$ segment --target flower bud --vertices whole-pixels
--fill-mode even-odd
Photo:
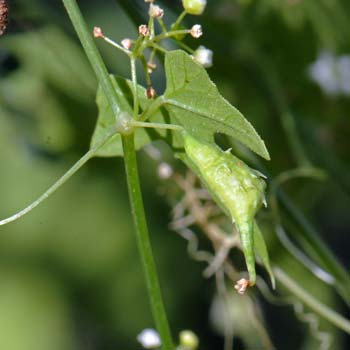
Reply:
[[[198,348],[199,342],[197,335],[193,332],[189,330],[183,330],[185,331],[181,331],[179,335],[180,341],[180,347],[186,349],[191,350],[195,350]]]
[[[132,40],[130,38],[126,38],[122,40],[121,43],[124,48],[128,50],[130,50],[133,44]]]
[[[195,60],[196,61],[204,67],[207,68],[211,67],[213,63],[213,51],[203,46],[201,46],[194,52],[193,56]]]
[[[149,10],[149,16],[155,18],[162,18],[164,14],[164,10],[157,5],[153,5],[151,2]]]
[[[242,295],[244,295],[246,291],[249,286],[249,281],[243,278],[236,282],[236,283],[234,287],[237,292]]]
[[[200,15],[203,13],[207,3],[207,0],[182,0],[183,6],[187,13],[194,15]]]
[[[147,64],[147,69],[149,74],[153,73],[153,72],[157,67],[156,63],[155,63],[152,61],[148,61]]]
[[[155,90],[152,86],[148,86],[145,92],[145,96],[149,99],[154,99],[156,95],[156,91]]]
[[[105,37],[103,32],[101,28],[100,27],[96,27],[96,25],[93,30],[93,34],[95,38],[103,38]]]
[[[143,24],[139,26],[138,30],[140,35],[145,37],[146,36],[150,35],[149,34],[149,30],[147,25],[145,24]]]

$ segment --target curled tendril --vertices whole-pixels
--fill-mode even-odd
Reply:
[[[323,269],[318,265],[308,256],[289,238],[287,233],[282,224],[279,211],[279,207],[276,195],[278,187],[290,180],[298,178],[311,178],[319,180],[322,180],[326,178],[326,173],[321,169],[310,167],[301,167],[286,171],[280,174],[271,182],[269,194],[269,201],[274,219],[276,236],[284,247],[293,255],[293,257],[301,263],[318,278],[329,285],[335,285],[335,277]]]
[[[285,298],[272,294],[267,284],[262,278],[258,277],[256,283],[258,288],[266,300],[272,304],[280,306],[292,306],[296,316],[301,322],[308,324],[310,330],[310,334],[319,341],[320,345],[319,350],[330,350],[332,343],[332,337],[330,333],[323,331],[321,331],[319,318],[314,313],[310,312],[306,312],[304,307],[302,303],[296,299],[291,297]]]

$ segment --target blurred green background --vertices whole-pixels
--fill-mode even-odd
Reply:
[[[327,171],[329,178],[323,182],[306,179],[293,180],[284,187],[289,196],[316,226],[322,238],[349,272],[350,122],[350,2],[346,0],[210,0],[203,16],[186,18],[187,25],[202,23],[205,35],[197,41],[189,39],[187,43],[194,48],[202,44],[214,51],[214,65],[208,72],[223,95],[251,121],[267,144],[272,160],[264,165],[272,177],[299,164],[312,164]],[[22,219],[0,229],[0,350],[89,350],[140,349],[135,337],[142,329],[153,326],[129,210],[122,159],[94,159],[43,205]],[[0,217],[5,217],[24,207],[45,190],[87,150],[97,117],[95,101],[96,81],[60,1],[11,0],[11,21],[6,34],[0,38]],[[210,324],[209,313],[215,303],[215,283],[200,276],[205,265],[191,260],[186,251],[186,242],[168,229],[171,207],[159,190],[163,185],[157,178],[157,163],[141,150],[139,156],[142,183],[152,240],[167,311],[174,334],[183,329],[192,329],[200,336],[202,350],[223,348],[222,327]],[[136,24],[145,23],[146,13],[143,0],[85,0],[78,2],[90,27],[101,26],[106,34],[119,42],[123,38],[136,36]],[[255,290],[253,308],[258,312],[276,349],[319,349],[320,345],[306,324],[299,321],[290,306],[273,306]],[[271,229],[267,229],[271,257],[275,264],[280,265],[314,295],[343,315],[349,315],[348,309],[334,289],[317,280],[281,246]],[[257,350],[264,349],[250,316],[237,321],[234,349]],[[105,43],[97,42],[111,73],[129,77],[129,66],[126,58]],[[349,337],[322,320],[320,327],[334,339],[330,349],[339,350],[350,348]],[[165,9],[165,21],[171,23],[182,10],[180,1],[158,1]],[[245,314],[252,306],[232,296],[232,309]],[[165,88],[161,70],[153,78],[157,92]],[[163,144],[161,150],[169,151]]]

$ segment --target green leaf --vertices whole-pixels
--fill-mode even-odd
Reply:
[[[274,290],[275,288],[275,279],[270,263],[269,255],[264,237],[256,221],[254,223],[254,246],[256,255],[260,258],[263,265],[267,271],[270,277],[271,283]]]
[[[97,92],[96,100],[99,112],[98,119],[92,138],[90,147],[91,148],[109,132],[115,123],[116,119],[106,98],[100,86]],[[133,102],[132,85],[131,81],[125,79],[120,77],[111,76],[112,83],[115,88],[116,92],[119,96],[121,112],[125,112],[131,115],[133,114]],[[95,156],[104,157],[123,156],[122,142],[120,134],[116,134],[109,142],[97,152]],[[158,138],[164,137],[166,131],[158,131],[140,128],[135,131],[135,148],[138,149]],[[139,101],[141,110],[146,109],[149,105],[152,102],[145,97],[145,89],[139,85],[138,90]],[[159,111],[150,118],[155,122],[164,122],[161,112]]]
[[[252,126],[236,108],[229,104],[220,94],[214,83],[210,79],[205,69],[194,61],[188,54],[180,50],[166,52],[165,63],[165,68],[167,83],[165,94],[166,106],[172,118],[179,124],[195,137],[201,140],[209,142],[214,142],[214,133],[224,133],[236,139],[264,158],[270,159],[269,154],[263,141]]]

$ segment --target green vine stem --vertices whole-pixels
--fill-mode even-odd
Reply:
[[[136,232],[137,242],[143,265],[151,306],[153,316],[162,341],[162,348],[165,350],[173,350],[173,345],[171,335],[163,303],[156,269],[153,257],[147,226],[139,180],[133,134],[122,136],[126,173],[129,190],[129,195]],[[69,16],[78,35],[84,49],[95,72],[101,86],[115,115],[118,116],[120,112],[118,97],[115,92],[104,63],[98,51],[78,6],[75,0],[62,0],[65,6]]]
[[[136,156],[134,145],[134,135],[122,135],[125,166],[132,213],[136,229],[137,241],[142,261],[144,272],[147,277],[146,279],[148,292],[151,297],[151,304],[153,316],[158,330],[162,339],[163,349],[168,350],[174,349],[173,348],[170,331],[162,299],[154,260],[147,226],[143,203],[139,180]]]
[[[311,309],[330,322],[350,335],[350,322],[346,319],[328,307],[317,300],[291,278],[280,268],[275,267],[273,270],[276,278],[278,282],[279,282],[287,289],[299,299],[307,306]]]

